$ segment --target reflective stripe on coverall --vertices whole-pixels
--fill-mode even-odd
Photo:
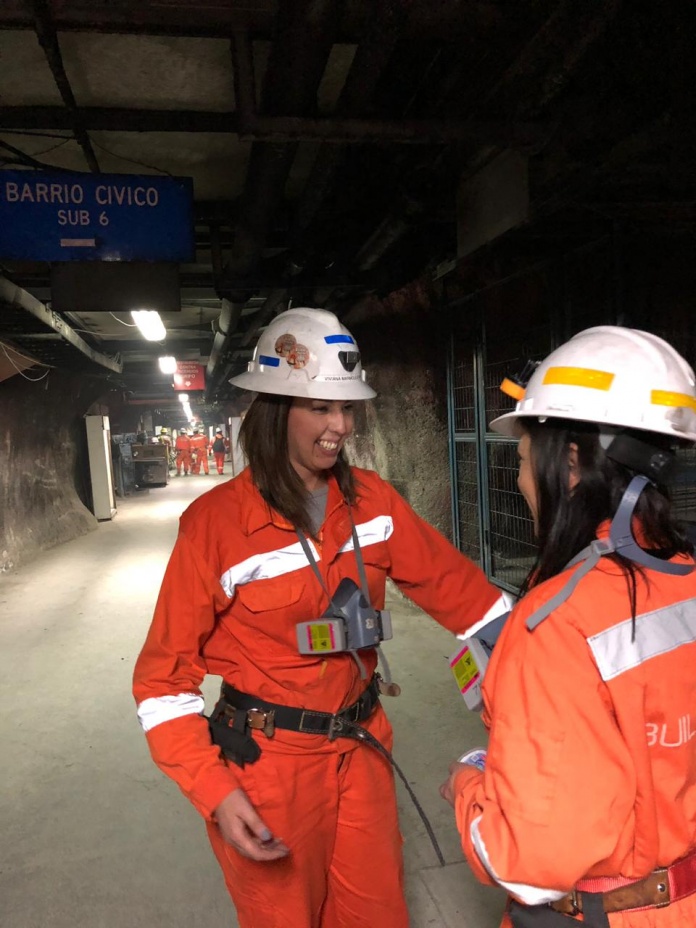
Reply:
[[[182,516],[180,530],[164,579],[150,632],[135,668],[134,692],[153,758],[172,777],[205,818],[243,928],[261,924],[269,928],[405,928],[408,923],[402,888],[401,848],[392,775],[385,760],[375,751],[343,737],[331,742],[324,737],[277,729],[272,739],[253,731],[263,752],[259,761],[243,770],[227,763],[210,740],[199,687],[205,673],[218,674],[239,690],[285,705],[334,712],[355,702],[366,686],[355,661],[346,653],[323,657],[298,654],[295,626],[323,615],[327,599],[310,567],[293,527],[263,502],[248,471],[197,499]],[[483,616],[499,596],[482,572],[417,515],[390,485],[373,472],[354,469],[359,495],[352,511],[363,555],[373,606],[383,609],[386,579],[389,575],[408,596],[452,632],[461,632]],[[259,864],[245,859],[224,843],[210,817],[221,800],[241,784],[268,826],[292,849],[288,860]],[[309,541],[328,590],[334,590],[345,576],[359,582],[348,511],[333,477],[329,482],[326,515],[319,542]],[[391,745],[391,727],[380,706],[364,726],[387,747]],[[360,652],[369,677],[375,668],[376,652]],[[262,919],[251,916],[264,897]]]
[[[188,473],[191,465],[190,442],[188,436],[178,435],[176,439],[175,447],[176,453],[176,467],[177,473],[179,475],[183,466],[184,473]]]
[[[531,633],[525,620],[561,589],[571,574],[568,570],[533,589],[514,609],[497,644],[484,680],[484,719],[491,732],[485,773],[466,768],[455,777],[455,811],[466,857],[479,880],[502,886],[527,906],[559,899],[584,878],[621,876],[637,880],[685,855],[696,846],[696,673],[696,574],[679,577],[648,570],[638,576],[634,643],[626,579],[618,566],[605,558],[580,583],[570,597]],[[608,917],[612,928],[696,925],[696,894],[663,908],[612,913]]]

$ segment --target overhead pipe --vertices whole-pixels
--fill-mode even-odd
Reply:
[[[64,319],[33,296],[4,277],[0,277],[0,305],[22,310],[30,315],[48,329],[48,333],[36,333],[37,335],[54,334],[82,354],[90,361],[115,373],[122,373],[123,366],[120,361],[96,351],[74,330],[70,327]],[[26,339],[30,341],[34,337],[34,333],[12,333],[12,337],[16,340]]]

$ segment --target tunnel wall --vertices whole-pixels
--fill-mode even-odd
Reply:
[[[367,297],[354,306],[344,320],[358,339],[369,381],[379,393],[375,400],[356,408],[356,434],[348,450],[354,464],[374,469],[393,484],[420,515],[452,537],[451,486],[448,444],[446,362],[449,350],[448,294],[419,280],[383,298]],[[488,266],[477,280],[464,268],[454,296],[475,292],[485,318],[508,319],[501,331],[501,359],[524,355],[534,331],[532,318],[542,300],[547,300],[552,324],[563,327],[562,315],[572,306],[572,324],[565,336],[588,325],[619,321],[664,335],[694,363],[696,359],[696,329],[693,302],[696,274],[693,256],[694,234],[652,233],[625,235],[619,250],[601,243],[571,275],[564,256],[549,267],[541,287],[538,272],[517,278],[515,286],[497,286],[495,276],[506,280],[516,267],[500,262],[494,278]],[[92,530],[98,525],[91,513],[83,418],[87,411],[114,413],[114,424],[122,416],[117,404],[99,409],[92,405],[104,393],[103,383],[52,370],[47,380],[32,384],[17,375],[0,383],[0,573],[27,561],[38,552]],[[458,517],[461,544],[476,518],[461,512]]]
[[[357,406],[355,435],[349,447],[349,456],[353,464],[375,470],[398,490],[420,515],[450,538],[452,533],[451,499],[447,425],[446,384],[447,335],[435,292],[423,281],[417,281],[381,300],[375,297],[365,299],[351,310],[345,321],[358,341],[369,383],[379,393],[373,402]]]
[[[52,370],[47,378],[37,382],[30,382],[17,375],[0,383],[0,441],[2,464],[0,468],[0,574],[31,560],[39,551],[70,540],[95,529],[98,523],[87,507],[89,499],[89,480],[86,471],[86,443],[83,416],[98,391],[93,382]]]

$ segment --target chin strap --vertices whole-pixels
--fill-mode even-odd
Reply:
[[[651,482],[649,478],[643,475],[637,475],[631,481],[625,491],[610,526],[609,538],[605,540],[595,540],[578,554],[566,566],[565,570],[578,564],[581,565],[559,592],[527,619],[526,626],[530,631],[534,629],[556,609],[569,598],[582,578],[594,568],[603,556],[616,553],[635,563],[658,572],[678,576],[684,576],[689,574],[696,568],[696,564],[678,564],[656,557],[640,547],[633,533],[632,522],[635,509],[640,495]]]

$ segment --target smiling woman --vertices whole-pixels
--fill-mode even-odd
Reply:
[[[354,338],[332,313],[311,309],[294,309],[278,315],[262,334],[247,372],[232,379],[235,385],[258,393],[243,421],[239,437],[250,467],[236,478],[199,498],[185,513],[149,635],[135,669],[135,691],[139,713],[155,761],[176,780],[207,821],[210,840],[223,871],[242,928],[406,928],[409,922],[403,892],[403,865],[393,775],[383,749],[392,750],[392,731],[378,698],[397,689],[375,673],[379,643],[391,635],[391,623],[383,608],[388,577],[446,628],[459,633],[490,610],[500,597],[478,569],[421,518],[375,473],[349,466],[344,446],[353,429],[353,404],[372,397]],[[206,726],[199,686],[205,671],[223,676],[223,693]]]

